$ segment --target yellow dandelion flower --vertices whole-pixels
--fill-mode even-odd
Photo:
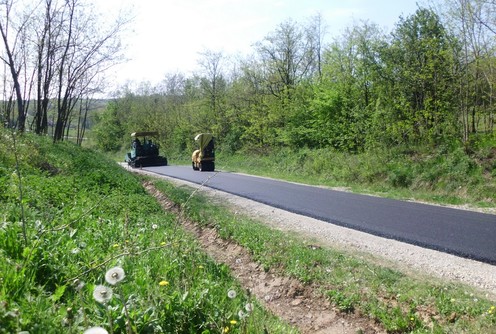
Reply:
[[[495,306],[491,306],[491,308],[489,309],[494,310],[496,307]]]
[[[198,266],[199,269],[202,269],[205,268],[201,265]]]
[[[115,248],[119,247],[119,244],[114,244],[113,247]]]
[[[229,331],[229,327],[224,327],[223,332],[224,333],[228,333]]]
[[[161,242],[160,244],[161,246],[165,246],[166,244],[166,242]]]
[[[169,285],[169,282],[165,280],[163,280],[159,282],[160,287],[161,286],[165,286]]]
[[[230,324],[232,325],[236,325],[237,323],[237,321],[233,319],[234,320],[230,320]]]

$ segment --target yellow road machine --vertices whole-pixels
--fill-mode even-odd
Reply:
[[[202,133],[197,135],[194,139],[198,145],[200,149],[195,150],[192,155],[192,166],[193,170],[198,171],[215,171],[215,157],[214,138],[212,134],[208,133]]]

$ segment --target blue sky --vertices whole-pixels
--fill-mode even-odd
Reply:
[[[132,32],[125,37],[126,56],[130,58],[129,62],[116,68],[116,82],[123,82],[129,80],[137,82],[148,81],[155,83],[160,81],[168,73],[180,72],[189,74],[198,68],[199,52],[206,50],[221,51],[227,55],[248,55],[254,50],[253,45],[275,30],[278,24],[290,18],[302,24],[317,13],[321,13],[327,28],[327,40],[340,35],[345,28],[360,20],[366,20],[376,23],[390,31],[401,15],[405,17],[414,13],[420,0],[247,0],[107,0],[99,4],[106,10],[114,13],[119,7],[130,8],[136,17],[132,26]]]

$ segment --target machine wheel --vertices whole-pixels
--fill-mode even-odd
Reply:
[[[205,162],[201,162],[200,165],[200,171],[214,171],[215,167],[214,164],[215,163],[211,161],[207,161]]]

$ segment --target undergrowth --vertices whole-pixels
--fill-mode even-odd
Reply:
[[[177,217],[163,211],[155,199],[147,194],[138,178],[102,155],[69,143],[52,143],[49,138],[24,134],[20,136],[0,128],[0,333],[80,333],[93,327],[93,333],[260,333],[296,333],[296,331],[264,310],[232,277],[228,267],[213,262],[192,238],[181,229]]]

